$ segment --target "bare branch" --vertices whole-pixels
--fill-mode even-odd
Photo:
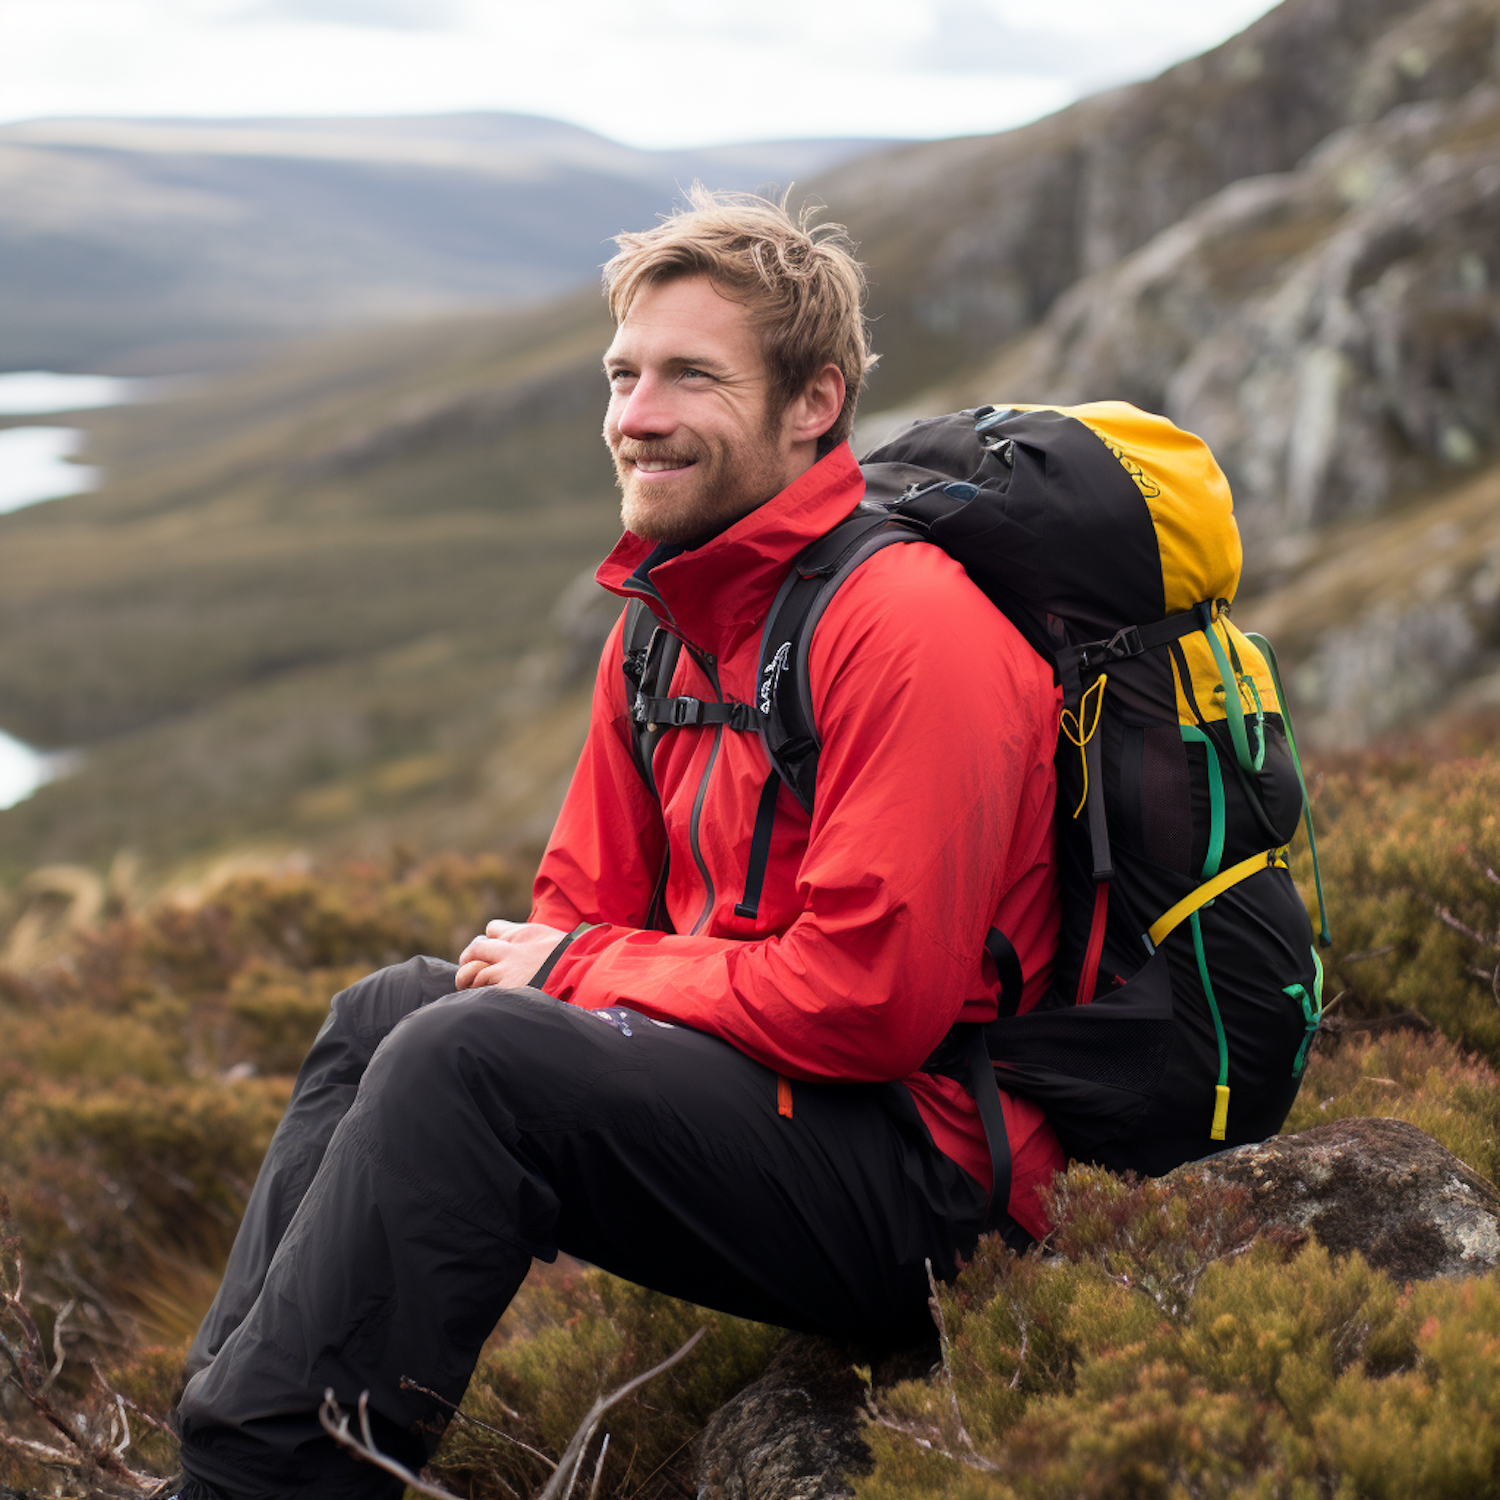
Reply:
[[[597,1457],[592,1479],[588,1493],[587,1500],[596,1500],[604,1463],[610,1440],[610,1434],[606,1432]]]
[[[368,1416],[368,1391],[362,1392],[358,1402],[359,1434],[352,1432],[349,1414],[343,1410],[331,1387],[326,1389],[318,1414],[320,1425],[336,1443],[373,1465],[402,1480],[409,1487],[434,1500],[461,1500],[450,1491],[425,1481],[397,1461],[384,1454],[375,1443]],[[700,1327],[675,1353],[607,1395],[597,1399],[578,1428],[538,1500],[563,1500],[571,1494],[584,1452],[606,1410],[684,1358],[704,1336],[707,1327]],[[424,1390],[413,1382],[402,1381],[407,1387]]]
[[[147,1411],[130,1398],[112,1389],[99,1369],[96,1361],[90,1361],[90,1367],[98,1383],[109,1397],[136,1413],[144,1422],[155,1430],[177,1441],[176,1435],[168,1425]]]
[[[1394,944],[1381,946],[1345,955],[1338,961],[1340,967],[1354,964],[1385,956],[1396,951]]]
[[[557,1469],[537,1500],[562,1500],[563,1495],[571,1490],[571,1475],[581,1461],[583,1450],[604,1412],[640,1387],[676,1364],[692,1350],[706,1333],[706,1326],[700,1328],[674,1353],[654,1367],[637,1376],[610,1394],[599,1398],[582,1421],[559,1461]]]
[[[342,1410],[331,1387],[326,1389],[318,1414],[320,1424],[333,1440],[359,1458],[399,1478],[410,1488],[435,1500],[462,1500],[458,1496],[439,1486],[429,1484],[397,1461],[383,1454],[373,1442],[367,1415],[368,1391],[362,1392],[358,1403],[362,1438],[351,1432],[349,1414]]]
[[[1021,1331],[1022,1338],[1015,1371],[1009,1383],[1009,1389],[1014,1390],[1018,1387],[1026,1362],[1029,1350],[1029,1322],[1018,1306],[1013,1303],[1011,1311]]]
[[[80,1454],[66,1452],[37,1441],[20,1438],[0,1433],[0,1444],[50,1465],[74,1469],[87,1468],[87,1460]]]
[[[969,1468],[989,1472],[998,1472],[999,1467],[978,1455],[950,1449],[941,1441],[941,1434],[937,1428],[899,1420],[881,1409],[867,1391],[865,1403],[867,1413],[875,1423],[899,1434],[927,1451]]]
[[[519,1447],[543,1463],[554,1472],[559,1466],[543,1452],[522,1440],[464,1411],[461,1407],[428,1388],[404,1376],[400,1379],[400,1389],[420,1392],[449,1408],[458,1419]],[[503,1407],[509,1415],[517,1415],[510,1407]]]
[[[1439,919],[1447,926],[1476,942],[1493,950],[1500,951],[1500,943],[1475,931],[1453,915],[1447,908],[1441,905],[1435,905],[1434,910]]]
[[[66,1357],[62,1342],[62,1333],[65,1321],[77,1304],[73,1299],[69,1299],[55,1317],[53,1328],[53,1340],[54,1362],[49,1373],[39,1388],[39,1394],[43,1394],[50,1388],[62,1371]]]
[[[999,1467],[978,1453],[965,1427],[953,1380],[948,1333],[930,1257],[925,1262],[931,1295],[929,1301],[939,1333],[943,1375],[956,1432],[964,1451],[972,1457],[968,1466],[999,1473]]]

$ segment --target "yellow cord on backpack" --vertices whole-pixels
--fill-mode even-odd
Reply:
[[[1083,777],[1083,794],[1072,815],[1076,821],[1087,802],[1089,778],[1086,746],[1098,728],[1102,712],[1102,699],[1108,675],[1102,673],[1095,683],[1081,695],[1078,715],[1065,708],[1061,715],[1061,728],[1068,740],[1080,749]],[[1083,727],[1088,717],[1089,698],[1095,694],[1093,718],[1087,729]]]

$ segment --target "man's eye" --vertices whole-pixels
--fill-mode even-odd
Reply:
[[[616,386],[631,378],[633,373],[623,368],[607,372],[608,383],[612,386]]]

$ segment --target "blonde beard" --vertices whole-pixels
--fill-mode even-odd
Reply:
[[[621,518],[624,529],[652,543],[680,544],[719,533],[777,495],[790,481],[778,464],[768,460],[764,449],[758,450],[758,461],[747,465],[742,456],[722,449],[716,463],[699,459],[682,481],[675,481],[672,488],[682,485],[686,493],[654,493],[637,479],[632,463],[615,457],[616,480],[621,492]],[[736,483],[725,484],[727,475],[734,475]],[[707,471],[700,477],[697,472],[701,468]]]

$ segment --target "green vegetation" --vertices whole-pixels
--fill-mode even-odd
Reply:
[[[1355,1255],[1336,1261],[1314,1242],[1293,1255],[1271,1240],[1250,1245],[1243,1190],[1196,1191],[1191,1204],[1161,1183],[1130,1185],[1097,1170],[1074,1168],[1057,1186],[1060,1261],[1018,1260],[988,1244],[955,1286],[940,1292],[953,1379],[905,1383],[882,1394],[869,1435],[878,1464],[855,1488],[862,1500],[939,1496],[995,1500],[1121,1496],[1454,1497],[1492,1494],[1499,1449],[1500,1285],[1494,1278],[1398,1287]]]
[[[483,849],[556,812],[558,774],[581,742],[583,708],[547,624],[565,587],[602,557],[618,534],[611,468],[598,432],[605,394],[598,364],[609,322],[594,292],[528,315],[345,336],[159,404],[89,415],[91,450],[110,475],[105,490],[0,516],[0,722],[36,745],[83,747],[84,769],[0,817],[0,879],[55,859],[103,862],[124,846],[163,866],[255,842],[267,847]]]
[[[184,1347],[207,1304],[243,1198],[330,993],[371,967],[419,952],[453,955],[488,916],[525,913],[527,865],[493,856],[399,857],[322,865],[247,863],[147,900],[126,863],[101,880],[82,870],[37,870],[13,899],[0,978],[0,1182],[27,1270],[22,1299],[37,1321],[34,1384],[43,1380],[57,1339],[67,1358],[46,1400],[82,1415],[102,1454],[117,1417],[89,1365],[134,1405],[130,1459],[142,1472],[169,1472],[173,1442],[145,1419],[170,1409]],[[941,1298],[952,1372],[871,1391],[873,1471],[856,1482],[860,1496],[1388,1496],[1492,1493],[1500,1449],[1500,1279],[1401,1288],[1354,1257],[1334,1261],[1317,1244],[1253,1236],[1238,1189],[1132,1184],[1077,1167],[1053,1186],[1057,1230],[1045,1254],[1016,1260],[990,1246]],[[1491,1181],[1500,1181],[1500,1092],[1493,975],[1500,937],[1497,829],[1500,752],[1458,758],[1370,757],[1323,769],[1317,785],[1336,945],[1327,959],[1335,1003],[1287,1129],[1358,1115],[1396,1116],[1426,1129]],[[692,1442],[710,1413],[764,1368],[779,1334],[687,1306],[566,1263],[537,1269],[492,1339],[431,1473],[454,1493],[488,1498],[536,1492],[593,1400],[660,1361],[702,1324],[709,1333],[687,1359],[610,1410],[601,1494],[650,1497],[691,1493]],[[130,1494],[118,1476],[49,1464],[11,1445],[0,1453],[0,1480],[42,1494]],[[0,1433],[57,1446],[11,1382],[0,1384]],[[20,1350],[18,1311],[0,1309],[0,1336]]]

